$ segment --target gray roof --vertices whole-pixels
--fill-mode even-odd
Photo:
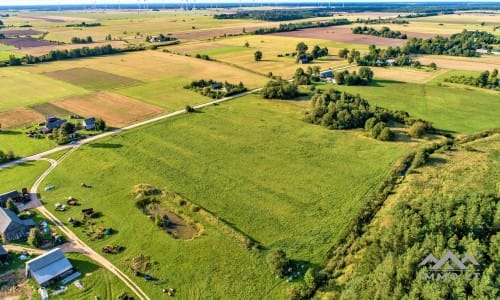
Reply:
[[[27,262],[26,263],[26,271],[30,273],[33,278],[41,285],[62,274],[72,269],[73,268],[70,262],[64,255],[60,248],[56,248],[48,252]]]
[[[13,212],[8,209],[0,208],[0,234],[8,241],[18,240],[27,236],[31,227],[35,226],[35,223],[30,219],[26,220],[22,220]]]
[[[48,128],[50,130],[58,128],[60,128],[62,124],[66,123],[68,121],[64,119],[60,119],[46,124],[46,128]]]
[[[16,190],[15,190],[2,194],[0,194],[0,204],[4,204],[9,198],[14,199],[20,197],[19,192]]]
[[[320,77],[333,77],[333,71],[331,70],[324,70],[326,71],[321,71],[320,73]]]

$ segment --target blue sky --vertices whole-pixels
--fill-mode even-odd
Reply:
[[[96,1],[98,4],[117,3],[138,3],[138,1],[144,3],[144,0],[0,0],[0,5],[35,5],[33,4],[42,5],[51,4],[55,5],[59,4],[92,4]],[[459,2],[461,0],[400,0],[392,2]],[[194,2],[201,3],[230,2],[239,2],[239,0],[189,0],[190,3]],[[180,3],[182,0],[146,0],[147,3]],[[344,2],[391,2],[390,0],[348,0]],[[255,0],[255,2],[296,2],[293,0]],[[470,0],[466,2],[496,2],[499,0]],[[330,2],[334,3],[336,2],[341,3],[341,0],[334,0],[330,1],[326,0],[319,0],[322,2]],[[312,0],[304,0],[300,2],[319,2]],[[244,2],[253,2],[253,0],[241,0]]]

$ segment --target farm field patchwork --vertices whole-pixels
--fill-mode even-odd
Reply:
[[[84,68],[75,68],[64,70],[45,73],[43,74],[49,77],[66,82],[91,90],[96,90],[111,89],[124,86],[138,84],[140,83],[140,81],[130,78],[97,70],[83,67]]]
[[[45,121],[44,116],[32,110],[24,108],[15,108],[4,112],[0,112],[0,123],[2,129],[8,129],[13,128],[20,127],[24,125],[30,125]]]
[[[27,68],[0,68],[0,89],[2,93],[0,100],[0,112],[8,110],[17,107],[24,107],[57,99],[70,96],[86,94],[88,91],[82,88],[30,72]]]
[[[261,252],[253,253],[243,249],[194,213],[189,213],[205,227],[204,233],[193,241],[183,242],[161,235],[151,222],[145,222],[145,217],[134,205],[132,187],[139,183],[149,183],[181,194],[258,241],[266,247],[284,249],[292,259],[321,263],[329,247],[347,228],[347,224],[365,202],[375,187],[387,174],[396,160],[412,149],[413,144],[379,142],[355,132],[330,131],[318,126],[306,124],[301,119],[303,108],[293,102],[265,101],[253,95],[229,103],[205,109],[198,113],[173,118],[84,146],[67,158],[46,180],[42,185],[55,185],[59,188],[49,193],[41,193],[50,210],[54,203],[70,194],[82,201],[82,205],[103,212],[99,224],[115,228],[119,232],[107,241],[88,241],[95,249],[111,241],[126,246],[126,251],[109,258],[119,265],[124,258],[136,255],[145,247],[157,263],[153,275],[167,277],[170,284],[189,294],[178,293],[180,298],[189,298],[204,290],[205,296],[222,297],[221,291],[225,291],[224,298],[253,296],[269,292],[269,299],[284,293],[285,282],[273,289],[280,282],[271,275]],[[137,281],[154,296],[158,292],[148,284]],[[92,183],[93,189],[78,189],[81,181]],[[73,214],[70,209],[61,219]],[[91,170],[101,170],[97,174]]]
[[[115,127],[121,127],[156,116],[162,113],[164,110],[149,104],[145,103],[120,95],[107,92],[98,92],[91,94],[71,98],[67,98],[59,101],[51,102],[55,105],[64,109],[69,110],[81,116],[101,118],[105,120],[107,125]]]

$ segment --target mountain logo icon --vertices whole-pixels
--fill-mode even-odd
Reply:
[[[418,265],[421,266],[425,266],[431,263],[432,264],[431,271],[464,271],[468,268],[466,264],[471,264],[477,267],[479,264],[475,258],[471,255],[467,254],[460,260],[455,254],[448,250],[439,260],[431,253]]]

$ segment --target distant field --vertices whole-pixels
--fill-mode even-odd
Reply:
[[[425,83],[444,73],[448,70],[427,71],[424,69],[407,68],[395,67],[371,67],[374,73],[376,79],[400,81],[415,83]],[[358,67],[353,68],[358,70]]]
[[[252,70],[265,74],[271,72],[275,75],[279,75],[288,78],[292,76],[297,68],[304,66],[295,63],[295,57],[276,57],[280,54],[283,55],[294,52],[297,44],[303,41],[312,49],[316,45],[323,47],[328,47],[330,54],[337,55],[339,48],[346,48],[367,49],[367,45],[356,45],[316,39],[295,38],[266,35],[251,35],[231,38],[204,43],[197,44],[193,43],[170,47],[172,52],[188,53],[193,55],[197,53],[206,54],[218,60]],[[318,65],[323,69],[345,65],[347,64],[346,60],[340,59],[336,56],[331,56],[324,59],[314,61],[311,65]],[[258,50],[263,53],[263,61],[256,62],[254,58],[254,53]],[[250,44],[248,48],[242,49],[246,41]],[[208,47],[213,44],[213,48]]]
[[[490,71],[494,68],[500,69],[500,55],[483,55],[480,57],[461,57],[447,56],[425,55],[422,56],[418,56],[418,59],[422,64],[427,65],[433,62],[440,68],[465,70],[472,71],[480,71],[490,70]]]
[[[431,121],[438,128],[452,131],[459,134],[470,134],[475,132],[500,126],[500,103],[497,99],[500,93],[467,88],[447,87],[439,87],[434,80],[427,84],[405,83],[401,81],[379,80],[368,86],[361,87],[351,86],[335,86],[336,89],[345,90],[352,93],[358,93],[372,104],[388,108],[404,110],[411,114],[409,115]]]
[[[61,45],[41,46],[26,48],[16,50],[16,53],[23,55],[27,54],[36,56],[40,56],[49,52],[52,50],[68,50],[85,47],[90,47],[90,48],[103,46],[110,45],[115,48],[122,48],[126,47],[126,43],[123,41],[107,41],[105,42],[96,43],[81,45],[83,44],[65,44]]]
[[[115,127],[121,127],[156,116],[162,113],[162,109],[124,96],[106,92],[100,92],[83,96],[75,97],[53,102],[51,103],[62,108],[76,113],[81,116],[88,117],[96,117],[104,119],[107,125]]]
[[[73,68],[71,69],[45,73],[43,74],[55,79],[70,83],[91,90],[98,90],[111,89],[140,83],[140,81],[130,78],[97,70],[89,68]]]
[[[55,191],[41,194],[51,210],[55,201],[70,194],[83,200],[83,204],[103,212],[102,224],[116,229],[118,233],[106,241],[89,243],[96,248],[112,241],[126,246],[126,252],[109,258],[114,262],[119,262],[146,249],[155,261],[159,262],[152,273],[179,289],[178,297],[191,300],[197,292],[204,297],[229,298],[274,298],[283,293],[287,284],[277,286],[280,281],[271,276],[264,261],[264,253],[252,254],[240,248],[196,214],[192,215],[204,225],[207,233],[189,242],[178,241],[160,233],[134,206],[130,191],[134,184],[146,182],[178,192],[217,215],[269,248],[282,247],[292,258],[320,263],[331,243],[345,231],[348,222],[365,202],[376,185],[385,177],[395,160],[411,150],[412,145],[403,143],[384,143],[367,138],[356,132],[329,131],[321,127],[307,124],[301,120],[303,107],[294,103],[265,101],[255,96],[247,96],[242,99],[206,109],[199,113],[174,118],[82,147],[60,165],[43,184],[59,186]],[[154,297],[161,292],[139,279],[140,284]],[[94,186],[91,190],[78,188],[81,181],[90,182]],[[74,213],[69,212],[61,215],[63,220]],[[78,234],[87,239],[78,229]]]
[[[24,108],[15,108],[5,112],[0,112],[0,120],[1,128],[4,129],[19,127],[25,125],[30,125],[34,123],[38,123],[44,121],[44,116],[34,111]]]
[[[0,112],[16,107],[24,107],[53,100],[60,98],[88,93],[88,91],[82,88],[55,80],[50,78],[29,72],[27,68],[0,68],[0,89],[1,93],[0,104]]]

